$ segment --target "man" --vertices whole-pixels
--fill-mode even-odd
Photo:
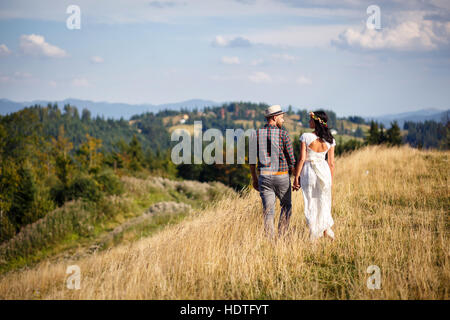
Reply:
[[[274,214],[276,197],[280,199],[281,210],[278,228],[278,234],[281,235],[287,230],[292,210],[291,193],[291,184],[289,174],[293,169],[295,165],[295,159],[291,142],[288,132],[282,127],[284,122],[284,113],[281,109],[280,105],[272,105],[265,112],[265,117],[267,122],[264,127],[256,131],[256,140],[252,142],[257,144],[258,165],[259,177],[257,176],[255,163],[250,165],[254,189],[259,191],[262,200],[264,212],[264,224],[266,233],[273,238],[274,236]]]

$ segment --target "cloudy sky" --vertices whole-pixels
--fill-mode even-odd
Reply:
[[[103,1],[83,0],[1,0],[0,5],[0,97],[20,101],[40,99],[53,100],[76,98],[98,101],[160,104],[197,98],[218,101],[252,101],[311,109],[322,108],[332,109],[342,116],[357,114],[367,116],[410,111],[425,108],[450,108],[450,1],[446,0],[369,0],[309,0],[305,1],[287,0],[116,0]],[[367,20],[374,22],[366,9],[372,4],[380,8],[380,29],[367,28]],[[66,22],[77,23],[66,10],[71,4],[80,7],[80,29],[69,29]]]

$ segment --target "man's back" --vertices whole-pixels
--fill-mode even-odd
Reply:
[[[283,128],[279,128],[275,125],[267,124],[262,128],[258,129],[256,133],[257,143],[258,171],[268,171],[287,172],[295,166],[295,159],[292,144],[288,132]]]

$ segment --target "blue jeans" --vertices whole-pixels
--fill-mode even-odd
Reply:
[[[281,235],[287,230],[292,211],[291,190],[291,184],[289,174],[284,174],[282,175],[260,175],[258,179],[258,185],[264,211],[264,223],[265,231],[270,237],[274,237],[274,217],[276,196],[280,201],[281,211],[278,226],[278,234]]]

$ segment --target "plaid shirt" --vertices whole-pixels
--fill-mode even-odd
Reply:
[[[257,130],[256,134],[257,140],[258,171],[259,170],[284,172],[294,168],[296,162],[289,134],[286,129],[277,127],[277,126],[267,124],[262,128]],[[271,168],[271,148],[272,144],[276,147],[278,147],[278,170],[275,163],[273,168]],[[260,155],[260,147],[266,150],[261,150],[262,155]],[[265,145],[259,146],[261,141]]]

